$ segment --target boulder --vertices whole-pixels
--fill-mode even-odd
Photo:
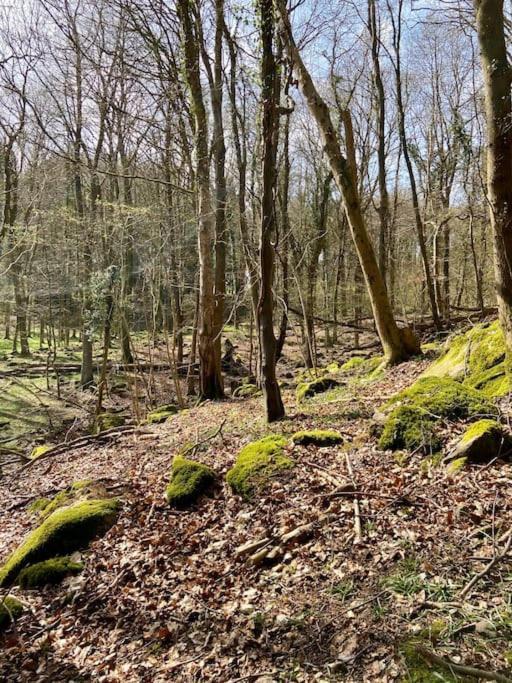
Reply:
[[[450,460],[455,461],[463,458],[470,463],[486,463],[498,457],[509,457],[512,449],[512,438],[500,423],[495,420],[489,419],[482,419],[469,426],[463,434],[450,454]]]

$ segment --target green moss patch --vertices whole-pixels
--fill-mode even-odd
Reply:
[[[95,431],[99,432],[103,431],[124,425],[126,419],[120,413],[114,413],[106,412],[97,415],[95,425]]]
[[[306,399],[333,388],[339,386],[340,383],[335,379],[331,377],[322,377],[309,382],[305,382],[301,383],[297,386],[296,395],[297,400],[299,403]]]
[[[29,457],[32,459],[36,459],[40,457],[50,450],[52,446],[46,445],[41,445],[34,447],[31,452]]]
[[[488,462],[494,458],[502,456],[509,456],[512,449],[512,439],[509,433],[505,431],[502,425],[494,419],[482,419],[469,426],[464,433],[450,456],[457,459],[464,458],[470,462],[477,463]]]
[[[14,551],[0,571],[0,586],[11,585],[22,569],[32,564],[57,556],[67,554],[86,547],[92,539],[104,532],[115,522],[120,503],[114,499],[97,499],[81,501],[70,506],[57,509],[37,528],[28,534],[20,546]]]
[[[481,391],[489,398],[506,395],[511,389],[504,336],[498,321],[491,323],[485,323],[477,325],[464,334],[454,336],[449,338],[445,344],[444,350],[440,357],[425,371],[424,376],[429,377],[450,377]]]
[[[236,388],[233,393],[233,396],[236,397],[244,398],[260,396],[262,392],[256,385],[252,384],[243,384]]]
[[[179,412],[179,408],[177,406],[170,404],[166,404],[168,405],[163,405],[154,410],[149,412],[147,416],[147,424],[157,424],[165,422],[168,418],[174,415]]]
[[[184,508],[197,501],[198,498],[209,490],[215,481],[215,473],[210,468],[203,464],[179,456],[174,459],[172,466],[172,474],[171,481],[167,487],[165,495],[167,501],[172,507],[179,508]]]
[[[321,430],[297,431],[292,437],[293,443],[299,445],[314,445],[320,447],[325,447],[338,444],[343,442],[343,438],[339,432],[332,430]]]
[[[22,603],[12,596],[7,596],[4,600],[0,600],[0,631],[7,629],[22,613],[24,609]]]
[[[51,498],[44,497],[36,500],[29,506],[29,511],[35,513],[39,513],[41,517],[46,517],[59,508],[63,507],[86,497],[98,497],[99,491],[92,480],[84,480],[73,482],[68,488],[64,489]]]
[[[283,436],[270,435],[257,441],[247,444],[240,452],[233,467],[227,472],[226,479],[232,490],[236,493],[246,498],[250,497],[255,491],[262,488],[270,478],[293,466],[293,462],[283,451],[288,442]]]
[[[21,588],[27,589],[49,585],[54,585],[59,583],[67,576],[78,573],[83,570],[83,565],[77,562],[73,562],[68,556],[49,559],[32,565],[22,570],[17,577],[17,582]]]
[[[445,419],[458,420],[476,416],[497,415],[496,407],[481,392],[447,377],[422,377],[409,387],[395,395],[384,407],[385,412],[390,410],[378,445],[383,449],[396,450],[405,448],[413,450],[420,449],[426,452],[433,452],[441,446],[436,433],[436,428],[440,420]]]

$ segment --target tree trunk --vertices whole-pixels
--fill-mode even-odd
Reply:
[[[512,128],[511,71],[507,55],[504,24],[503,0],[475,0],[476,19],[484,81],[487,130],[487,165],[488,199],[491,223],[493,230],[495,276],[499,315],[510,357],[512,353]]]
[[[213,249],[214,245],[215,225],[210,187],[207,115],[204,103],[201,82],[199,57],[198,36],[193,24],[193,9],[189,0],[178,0],[177,7],[182,31],[186,80],[189,87],[194,126],[196,165],[195,174],[198,192],[198,239],[200,286],[200,319],[198,339],[200,366],[200,394],[203,399],[215,399],[222,398],[224,394],[220,365],[215,346],[215,313]]]
[[[275,254],[272,239],[275,233],[275,221],[276,157],[279,120],[277,105],[276,65],[273,50],[274,35],[273,0],[259,0],[262,48],[261,73],[262,90],[261,95],[263,112],[262,117],[262,149],[263,153],[262,170],[261,224],[260,243],[260,262],[261,276],[258,309],[258,323],[260,346],[262,385],[264,394],[267,422],[271,422],[284,418],[285,412],[276,375],[276,342],[273,326],[273,296],[272,292]]]
[[[382,344],[386,361],[391,364],[402,361],[419,352],[419,342],[413,340],[411,334],[402,334],[395,322],[382,275],[379,269],[374,250],[367,231],[360,204],[356,182],[349,164],[341,152],[337,136],[326,104],[317,91],[311,77],[304,64],[294,40],[285,4],[282,0],[278,0],[278,7],[284,27],[285,44],[290,58],[293,62],[300,86],[308,104],[309,108],[319,127],[325,147],[326,152],[334,178],[343,198],[349,226],[364,276],[378,333]],[[347,139],[347,153],[353,154],[353,142]],[[346,116],[348,123],[350,119],[347,111]],[[348,148],[350,143],[352,150]]]

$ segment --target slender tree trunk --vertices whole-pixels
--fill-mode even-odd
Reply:
[[[263,112],[262,117],[262,148],[263,152],[262,169],[261,227],[260,240],[260,267],[261,271],[260,292],[258,307],[258,324],[260,344],[262,385],[264,394],[267,422],[271,422],[284,418],[285,412],[276,375],[276,342],[273,326],[273,296],[272,292],[275,256],[272,239],[275,234],[275,206],[277,137],[279,124],[279,114],[277,108],[278,92],[276,82],[276,65],[273,51],[274,35],[273,0],[259,0],[262,48],[261,73],[262,91],[261,95]]]
[[[395,321],[388,297],[385,284],[376,259],[374,250],[368,234],[362,212],[354,176],[349,164],[341,152],[337,136],[326,104],[317,91],[309,73],[306,68],[294,41],[285,4],[282,0],[278,0],[279,13],[283,22],[285,42],[289,56],[293,62],[300,86],[313,116],[319,127],[334,178],[343,198],[349,226],[364,276],[378,332],[387,362],[392,364],[402,361],[419,352],[419,344],[410,331],[406,335],[400,331]]]
[[[186,79],[189,87],[194,126],[196,165],[195,174],[198,192],[198,239],[200,286],[200,321],[199,328],[200,394],[203,399],[215,399],[222,398],[224,394],[219,360],[215,347],[215,300],[214,295],[215,281],[213,259],[213,251],[215,239],[215,222],[210,186],[207,114],[204,103],[201,82],[199,55],[199,39],[193,24],[193,9],[189,0],[177,0],[177,8],[182,31]]]
[[[495,277],[499,315],[509,353],[512,356],[512,129],[511,68],[508,62],[504,23],[503,0],[475,0],[476,19],[484,81],[487,130],[487,171],[488,195],[491,224],[493,229]]]

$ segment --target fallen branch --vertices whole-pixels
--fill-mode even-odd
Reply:
[[[512,534],[510,534],[507,539],[506,543],[501,553],[494,556],[485,567],[482,571],[475,575],[464,587],[459,593],[459,598],[464,598],[478,581],[488,574],[492,568],[507,556],[512,544]]]
[[[54,455],[60,454],[86,445],[92,442],[99,442],[113,438],[117,436],[137,432],[142,432],[141,428],[135,425],[121,425],[90,435],[85,435],[72,440],[68,442],[63,442],[51,448],[36,458],[32,459],[21,467],[15,474],[29,468],[43,460]]]
[[[200,446],[205,444],[217,437],[220,433],[222,437],[222,430],[226,423],[227,419],[223,419],[218,428],[213,433],[208,435],[194,444],[189,446],[182,451],[181,454],[184,457],[190,453],[194,455],[196,454],[197,450]]]
[[[428,662],[449,670],[453,675],[458,674],[462,676],[493,681],[500,683],[512,683],[512,679],[506,675],[485,670],[470,666],[455,663],[447,657],[443,657],[429,650],[422,645],[418,644],[415,648],[419,655],[423,657]]]

